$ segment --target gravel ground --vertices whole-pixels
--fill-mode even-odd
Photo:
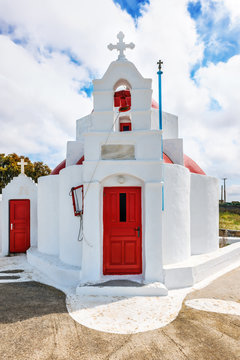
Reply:
[[[54,359],[63,360],[87,359],[92,360],[103,359],[116,360],[120,359],[155,360],[179,360],[183,359],[196,360],[240,360],[240,316],[221,314],[197,310],[187,307],[184,303],[178,317],[170,324],[163,328],[138,334],[126,335],[113,334],[96,331],[83,326],[74,321],[67,312],[65,301],[65,294],[55,288],[32,281],[0,284],[0,359],[7,360],[46,360]],[[240,303],[240,267],[216,280],[204,289],[198,290],[189,294],[185,299],[208,298],[234,301]]]

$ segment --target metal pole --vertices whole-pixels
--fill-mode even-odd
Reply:
[[[224,181],[224,186],[223,184],[224,188],[224,203],[226,203],[226,182],[227,178],[223,178],[222,180]]]
[[[221,185],[221,203],[223,203],[223,185]]]
[[[158,77],[159,96],[159,130],[162,131],[162,97],[161,80],[161,76],[163,73],[161,70],[163,62],[160,60],[157,62],[158,66],[158,73],[157,71]],[[164,168],[163,166],[162,173],[162,211],[164,211]],[[163,160],[163,144],[162,133],[161,136],[161,160]]]
[[[161,70],[161,68],[163,63],[160,59],[157,64],[158,64],[159,70],[157,73],[158,75],[159,91],[159,129],[162,130],[162,98],[161,81],[161,76],[163,73]]]

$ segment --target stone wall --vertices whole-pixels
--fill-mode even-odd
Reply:
[[[227,212],[227,211],[231,213],[233,213],[240,214],[240,203],[235,204],[231,203],[225,203],[221,204],[220,202],[219,207],[219,211],[222,212]]]
[[[240,237],[240,230],[235,230],[223,229],[219,229],[219,236],[224,237]]]

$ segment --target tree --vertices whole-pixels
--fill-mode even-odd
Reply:
[[[22,159],[17,154],[13,153],[8,155],[0,154],[0,195],[2,192],[2,190],[12,179],[20,174],[21,170],[20,166],[16,164]],[[39,177],[42,176],[48,175],[51,173],[51,169],[47,165],[42,162],[33,162],[27,157],[23,157],[24,161],[28,163],[25,167],[25,174],[30,177],[37,183]]]

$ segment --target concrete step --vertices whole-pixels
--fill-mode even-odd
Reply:
[[[71,287],[74,287],[78,285],[81,277],[81,270],[79,267],[73,266],[66,264],[59,260],[60,259],[56,256],[40,253],[36,248],[32,247],[27,251],[27,259],[30,264],[36,268],[50,279],[60,285]]]
[[[205,254],[191,256],[189,260],[179,263],[167,265],[164,266],[164,274],[165,284],[168,289],[174,289],[179,288],[190,287],[199,282],[217,273],[230,265],[240,261],[240,242],[237,242],[219,249],[217,251]]]
[[[110,280],[110,281],[94,284],[83,285],[79,285],[76,289],[76,295],[84,295],[105,296],[164,296],[168,294],[168,290],[164,284],[157,282],[147,284],[143,284],[136,282],[128,280]]]

